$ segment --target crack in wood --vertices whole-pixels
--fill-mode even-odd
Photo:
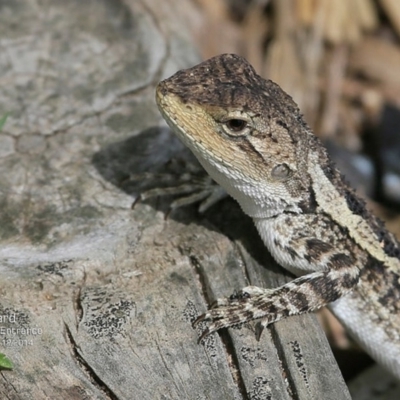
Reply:
[[[64,323],[66,341],[71,349],[73,357],[76,360],[77,364],[84,373],[95,387],[106,395],[108,399],[113,400],[119,400],[119,398],[106,384],[96,373],[86,360],[79,354],[79,346],[75,341],[73,337],[72,333],[66,323]]]
[[[198,278],[200,285],[202,295],[206,304],[210,304],[212,301],[208,291],[207,288],[210,288],[210,286],[207,281],[208,281],[206,274],[205,274],[200,262],[199,261],[196,256],[192,255],[189,255],[189,258],[190,264],[194,269],[195,273]]]
[[[79,325],[82,320],[84,312],[81,300],[82,287],[80,287],[77,292],[76,296],[74,296],[74,308],[76,315],[77,319],[76,324],[76,329],[78,330]]]
[[[212,333],[215,335],[219,335],[222,344],[225,351],[228,366],[231,373],[232,378],[236,385],[239,392],[244,400],[250,400],[247,393],[243,377],[241,371],[238,359],[232,339],[232,338],[228,330],[224,330],[217,333]],[[210,305],[211,301],[207,288],[210,287],[207,283],[207,277],[198,259],[194,256],[190,254],[189,259],[191,264],[194,268],[199,280],[201,288],[201,292],[206,303]]]
[[[285,382],[287,382],[287,390],[290,397],[294,400],[301,400],[299,394],[296,389],[296,385],[292,376],[290,372],[291,370],[289,365],[287,362],[283,347],[283,345],[275,328],[272,324],[266,328],[270,331],[272,340],[277,352],[277,355],[281,369],[281,372]]]
[[[243,253],[243,249],[242,244],[238,241],[237,240],[233,241],[231,240],[232,245],[234,250],[235,258],[245,277],[248,286],[250,284],[251,280],[247,264],[245,260],[246,260],[245,256]]]
[[[233,380],[236,384],[239,392],[244,400],[250,400],[246,388],[243,376],[242,375],[238,358],[232,338],[228,330],[226,332],[222,332],[220,336],[222,343],[227,355],[228,364]]]

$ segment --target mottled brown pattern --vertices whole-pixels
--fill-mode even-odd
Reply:
[[[342,253],[333,253],[329,260],[328,267],[336,270],[351,267],[356,264],[357,261],[356,258],[351,255],[346,254]]]
[[[400,283],[398,274],[394,273],[381,262],[378,261],[371,257],[370,256],[361,274],[361,280],[368,282],[368,286],[376,293],[378,294],[378,300],[383,307],[396,313],[400,312]]]
[[[384,223],[367,209],[364,201],[358,197],[354,190],[350,187],[345,179],[335,167],[335,166],[329,157],[326,150],[322,145],[318,138],[314,136],[309,142],[311,147],[319,152],[319,162],[324,173],[346,200],[349,208],[353,213],[362,217],[371,227],[377,236],[378,240],[383,243],[383,247],[385,251],[389,256],[398,258],[400,261],[400,245],[396,237],[386,230]]]
[[[279,115],[278,122],[286,127],[295,126],[297,129],[300,112],[296,104],[291,97],[284,92],[274,82],[260,79],[250,64],[241,57],[233,54],[228,54],[212,58],[206,62],[189,69],[179,71],[174,75],[160,84],[161,93],[170,93],[178,95],[185,103],[208,105],[216,104],[220,107],[228,109],[234,105],[250,112],[254,115],[260,114],[267,114],[271,119]],[[264,107],[268,100],[268,108]]]
[[[240,295],[219,302],[219,306],[208,311],[197,320],[211,320],[202,337],[221,328],[243,323],[251,319],[262,318],[261,325],[265,326],[287,316],[312,311],[329,304],[349,330],[374,358],[385,365],[400,378],[400,246],[396,238],[386,230],[382,222],[369,212],[335,167],[319,139],[310,131],[293,99],[272,82],[262,79],[244,59],[238,56],[226,54],[211,59],[192,68],[178,72],[170,78],[160,83],[157,90],[157,103],[167,121],[180,138],[188,145],[213,178],[223,186],[241,205],[243,210],[253,217],[258,230],[270,252],[287,269],[299,275],[295,280],[275,289],[246,288]],[[233,131],[226,125],[232,122]]]
[[[306,241],[307,256],[310,260],[315,259],[319,259],[321,255],[330,252],[334,249],[332,245],[321,240],[316,238],[311,238]]]

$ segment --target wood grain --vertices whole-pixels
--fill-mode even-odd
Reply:
[[[0,397],[6,399],[320,399],[350,399],[349,394],[314,315],[283,321],[267,330],[257,343],[252,328],[233,329],[208,337],[204,345],[197,345],[198,334],[190,323],[214,298],[229,295],[248,281],[273,287],[288,279],[263,250],[253,228],[232,201],[226,201],[201,217],[193,207],[176,211],[165,221],[169,200],[155,200],[129,209],[138,192],[121,184],[133,173],[159,169],[182,148],[163,128],[154,101],[154,88],[159,79],[199,60],[184,27],[194,10],[190,2],[123,1],[62,2],[23,0],[1,5],[0,21],[3,50],[0,55],[0,112],[8,111],[12,114],[0,135],[0,184],[1,196],[0,223],[0,307],[1,349],[15,364],[14,370],[0,372]]]

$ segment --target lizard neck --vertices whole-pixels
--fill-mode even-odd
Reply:
[[[291,212],[298,213],[303,211],[295,204],[291,204],[284,200],[270,195],[274,188],[266,182],[262,185],[258,182],[254,182],[247,176],[231,169],[220,164],[214,164],[210,158],[206,162],[203,158],[198,157],[199,162],[213,179],[226,190],[228,194],[234,198],[240,205],[244,213],[254,219],[266,219],[274,217],[284,212]]]

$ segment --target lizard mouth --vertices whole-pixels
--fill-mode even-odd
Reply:
[[[164,80],[157,85],[156,91],[156,102],[159,110],[165,120],[171,129],[185,145],[189,147],[192,151],[196,152],[198,145],[201,145],[201,143],[191,137],[191,135],[187,135],[181,126],[183,125],[179,123],[180,117],[179,119],[178,114],[182,114],[181,99],[176,95],[172,93],[168,90],[167,86]],[[173,110],[181,110],[180,112]],[[189,110],[190,109],[186,107]]]

